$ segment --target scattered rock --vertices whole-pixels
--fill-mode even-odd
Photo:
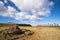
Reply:
[[[1,40],[5,40],[3,39],[8,40],[16,40],[22,37],[22,38],[28,36],[29,36],[33,34],[35,34],[29,30],[23,29],[23,30],[18,27],[18,25],[14,24],[15,25],[10,24],[9,28],[4,30],[1,30],[0,32],[1,34],[0,35],[1,37],[2,35]],[[23,40],[25,40],[24,38]]]
[[[15,25],[10,24],[13,25],[9,27],[8,32],[9,33],[15,34],[19,34],[23,32],[22,31],[18,26],[19,25],[13,24]]]

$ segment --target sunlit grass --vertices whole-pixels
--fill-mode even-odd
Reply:
[[[31,36],[24,37],[22,38],[17,39],[19,40],[24,40],[22,39],[29,40],[60,40],[60,27],[18,27],[21,29],[25,29],[33,31],[35,33]],[[2,27],[1,26],[0,31],[8,28],[9,27]]]

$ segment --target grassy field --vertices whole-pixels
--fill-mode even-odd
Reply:
[[[18,40],[60,40],[60,27],[18,27],[21,29],[26,29],[31,31],[35,33],[34,34],[29,36],[25,35],[27,36],[17,39]],[[2,27],[1,26],[0,31],[6,29],[8,27]]]

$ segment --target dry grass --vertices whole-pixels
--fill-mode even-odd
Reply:
[[[24,40],[60,40],[60,27],[22,27],[20,28],[28,29],[35,32],[32,36],[28,36],[28,38],[26,37],[21,39]],[[20,39],[19,38],[19,40],[20,40]]]
[[[0,31],[6,29],[10,27],[8,27],[0,27]]]
[[[34,34],[32,35],[28,35],[30,36],[25,35],[25,37],[22,37],[16,40],[60,40],[60,27],[19,27],[22,29],[26,29],[34,32]],[[0,30],[8,28],[6,27],[2,28],[4,27],[0,28]]]

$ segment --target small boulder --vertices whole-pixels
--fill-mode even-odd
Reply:
[[[14,24],[10,24],[10,26],[8,30],[8,33],[17,34],[21,33],[23,31],[17,26],[19,25]]]

